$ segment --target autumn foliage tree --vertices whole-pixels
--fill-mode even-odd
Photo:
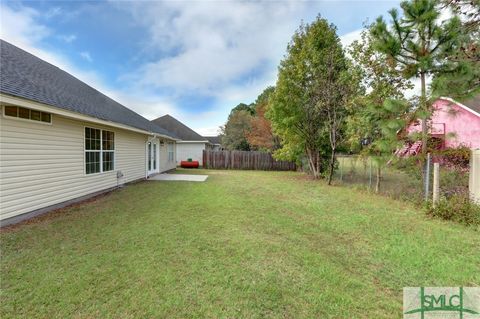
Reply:
[[[252,111],[243,107],[241,107],[232,109],[226,124],[220,128],[222,137],[222,144],[226,149],[231,150],[237,150],[250,151],[250,145],[248,142],[246,137],[251,128]],[[241,103],[242,104],[246,106],[245,104]]]
[[[253,149],[272,152],[279,148],[280,146],[279,138],[273,133],[270,120],[265,116],[267,111],[268,111],[270,99],[274,93],[274,87],[268,87],[259,95],[255,103],[255,115],[251,119],[250,131],[246,135],[247,140]]]

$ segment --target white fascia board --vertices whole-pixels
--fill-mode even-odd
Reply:
[[[177,144],[180,140],[180,139],[175,138],[165,135],[157,133],[156,133],[152,132],[154,133],[150,133],[154,135],[154,137],[158,137],[166,139],[173,141],[175,141]]]
[[[85,121],[108,126],[119,128],[126,130],[144,134],[149,135],[155,135],[163,137],[169,139],[174,140],[178,140],[171,137],[156,133],[147,131],[122,124],[105,120],[102,120],[94,117],[71,111],[66,110],[56,107],[22,98],[0,93],[0,103],[4,104],[24,107],[37,110],[46,112],[82,121]]]
[[[468,107],[461,103],[451,98],[445,97],[441,97],[439,98],[450,102],[455,104],[459,106],[463,109],[479,117],[480,117],[480,113],[477,112]]]
[[[209,141],[208,140],[202,141],[190,141],[182,140],[178,140],[177,142],[178,144],[187,143],[203,143],[201,144],[209,143]]]

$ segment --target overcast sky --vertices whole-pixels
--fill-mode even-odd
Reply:
[[[149,119],[153,119],[168,113],[204,135],[214,135],[225,121],[231,108],[241,102],[248,103],[253,102],[266,86],[275,84],[278,64],[294,31],[302,21],[310,22],[319,14],[336,25],[343,42],[347,44],[358,37],[364,22],[374,20],[377,16],[386,14],[389,9],[398,6],[398,1],[270,1],[240,2],[236,1],[98,2],[0,1],[0,37],[5,40],[61,68],[121,103]]]

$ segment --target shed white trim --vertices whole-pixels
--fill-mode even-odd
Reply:
[[[445,97],[441,97],[439,98],[450,102],[455,104],[459,106],[463,109],[479,117],[480,117],[480,113],[477,112],[468,107],[461,103],[451,98]]]

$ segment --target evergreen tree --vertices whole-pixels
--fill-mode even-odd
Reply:
[[[449,10],[461,17],[461,33],[454,51],[444,56],[445,66],[443,72],[436,75],[433,80],[432,87],[435,95],[440,96],[449,96],[461,100],[475,95],[480,93],[480,0],[444,0],[444,9]]]
[[[455,16],[445,21],[440,21],[441,3],[437,0],[408,0],[400,4],[404,16],[400,17],[397,9],[390,10],[391,26],[386,23],[382,17],[378,18],[371,28],[371,32],[375,49],[388,55],[393,66],[398,66],[407,78],[419,78],[421,83],[420,105],[417,113],[422,120],[422,153],[425,154],[427,149],[427,136],[428,132],[427,121],[430,115],[431,103],[431,92],[427,92],[427,77],[436,75],[444,71],[445,65],[444,57],[455,52],[459,40],[461,23],[459,18]]]

